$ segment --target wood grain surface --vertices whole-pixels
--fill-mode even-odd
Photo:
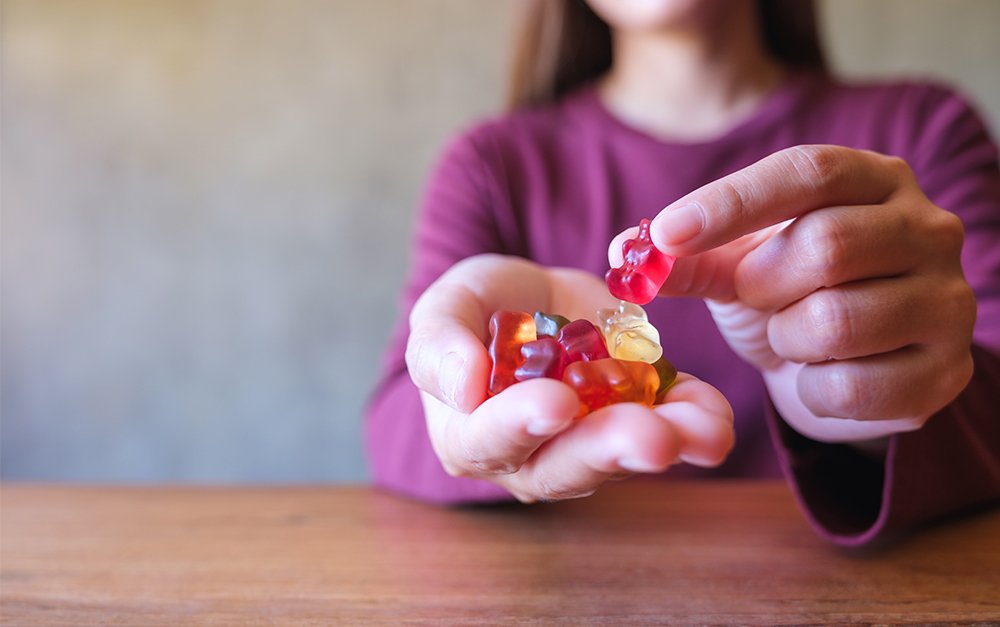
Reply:
[[[5,485],[0,494],[0,622],[5,625],[277,624],[282,625],[394,624],[832,624],[961,623],[1000,624],[1000,511],[994,510],[929,528],[876,550],[847,552],[825,543],[808,528],[784,484],[769,482],[682,482],[637,480],[613,484],[589,499],[544,505],[441,509],[362,487],[280,488],[169,488]]]

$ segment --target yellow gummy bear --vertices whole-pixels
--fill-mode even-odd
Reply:
[[[617,309],[599,309],[598,314],[602,331],[611,357],[632,361],[640,361],[652,364],[662,356],[662,349],[658,330],[648,322],[648,318],[644,310],[638,305],[621,300]]]

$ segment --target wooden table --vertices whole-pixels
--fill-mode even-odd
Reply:
[[[639,480],[612,484],[589,499],[546,505],[452,509],[429,506],[362,487],[270,488],[167,488],[6,485],[0,495],[0,617],[8,625],[189,624],[551,624],[751,624],[957,622],[1000,623],[1000,511],[994,510],[927,530],[876,551],[846,552],[823,542],[806,525],[784,484],[769,482],[680,482]]]

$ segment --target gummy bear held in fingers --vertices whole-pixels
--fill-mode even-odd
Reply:
[[[649,235],[650,219],[641,219],[639,227],[639,232],[636,238],[625,241],[622,248],[624,261],[620,267],[610,269],[606,275],[606,281],[609,292],[618,299],[642,305],[649,303],[654,299],[673,268],[675,257],[663,253],[654,246]]]

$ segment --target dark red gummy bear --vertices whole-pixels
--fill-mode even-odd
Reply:
[[[649,235],[650,219],[641,219],[638,236],[623,243],[623,250],[624,263],[618,268],[611,268],[606,275],[606,282],[610,293],[618,299],[642,305],[649,303],[654,299],[673,268],[675,257],[663,253],[654,246]]]
[[[608,358],[609,354],[602,334],[594,324],[584,319],[579,319],[559,328],[557,337],[542,337],[534,341],[524,343],[520,348],[521,361],[514,373],[514,377],[518,382],[535,378],[544,377],[561,380],[565,369],[569,364],[579,361],[591,361]]]
[[[567,364],[579,361],[592,361],[610,357],[602,332],[592,323],[584,319],[578,319],[562,327],[557,338],[558,342],[565,350]]]
[[[515,380],[520,381],[543,377],[561,380],[563,376],[563,372],[567,363],[565,350],[555,337],[543,336],[536,340],[521,345],[521,356],[523,361],[514,373]]]

